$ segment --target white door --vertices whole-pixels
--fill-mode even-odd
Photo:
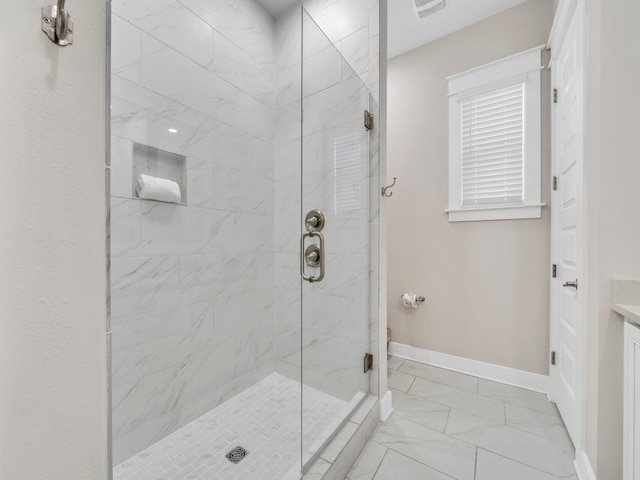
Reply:
[[[565,26],[557,36],[559,40],[552,43],[552,88],[557,89],[554,95],[552,133],[553,145],[552,174],[556,179],[557,190],[552,193],[552,263],[558,266],[556,276],[551,283],[551,348],[555,355],[555,365],[550,366],[553,385],[552,398],[556,403],[575,446],[580,445],[580,440],[583,410],[583,383],[584,374],[583,345],[585,336],[584,297],[584,268],[583,171],[584,167],[583,84],[583,33],[581,11],[579,7],[562,22]]]

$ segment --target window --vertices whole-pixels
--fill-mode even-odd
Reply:
[[[541,137],[540,88],[541,52],[543,47],[539,47],[448,78],[449,94],[449,207],[448,211],[450,222],[531,218],[541,218]]]

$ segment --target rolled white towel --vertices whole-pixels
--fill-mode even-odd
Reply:
[[[180,203],[181,199],[181,195],[180,186],[175,182],[167,179],[140,174],[136,185],[136,192],[139,198],[174,203]]]
[[[403,306],[410,308],[418,308],[417,295],[413,293],[404,293],[401,298],[401,302]]]

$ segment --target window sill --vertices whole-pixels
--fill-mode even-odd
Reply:
[[[485,207],[463,208],[457,208],[445,210],[449,217],[449,222],[482,221],[504,220],[525,219],[532,219],[541,218],[542,207],[546,204],[535,204],[533,205],[490,206]]]

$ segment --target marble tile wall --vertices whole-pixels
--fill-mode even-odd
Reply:
[[[315,23],[319,26],[349,64],[371,91],[375,101],[379,103],[379,54],[380,50],[379,17],[379,0],[303,0],[304,7]]]
[[[275,21],[252,0],[114,0],[112,26],[112,249],[113,417],[114,455],[116,465],[274,372],[274,233],[275,171],[274,166],[276,51]],[[132,187],[132,152],[135,144],[152,147],[185,157],[186,194],[180,205],[136,199]]]

